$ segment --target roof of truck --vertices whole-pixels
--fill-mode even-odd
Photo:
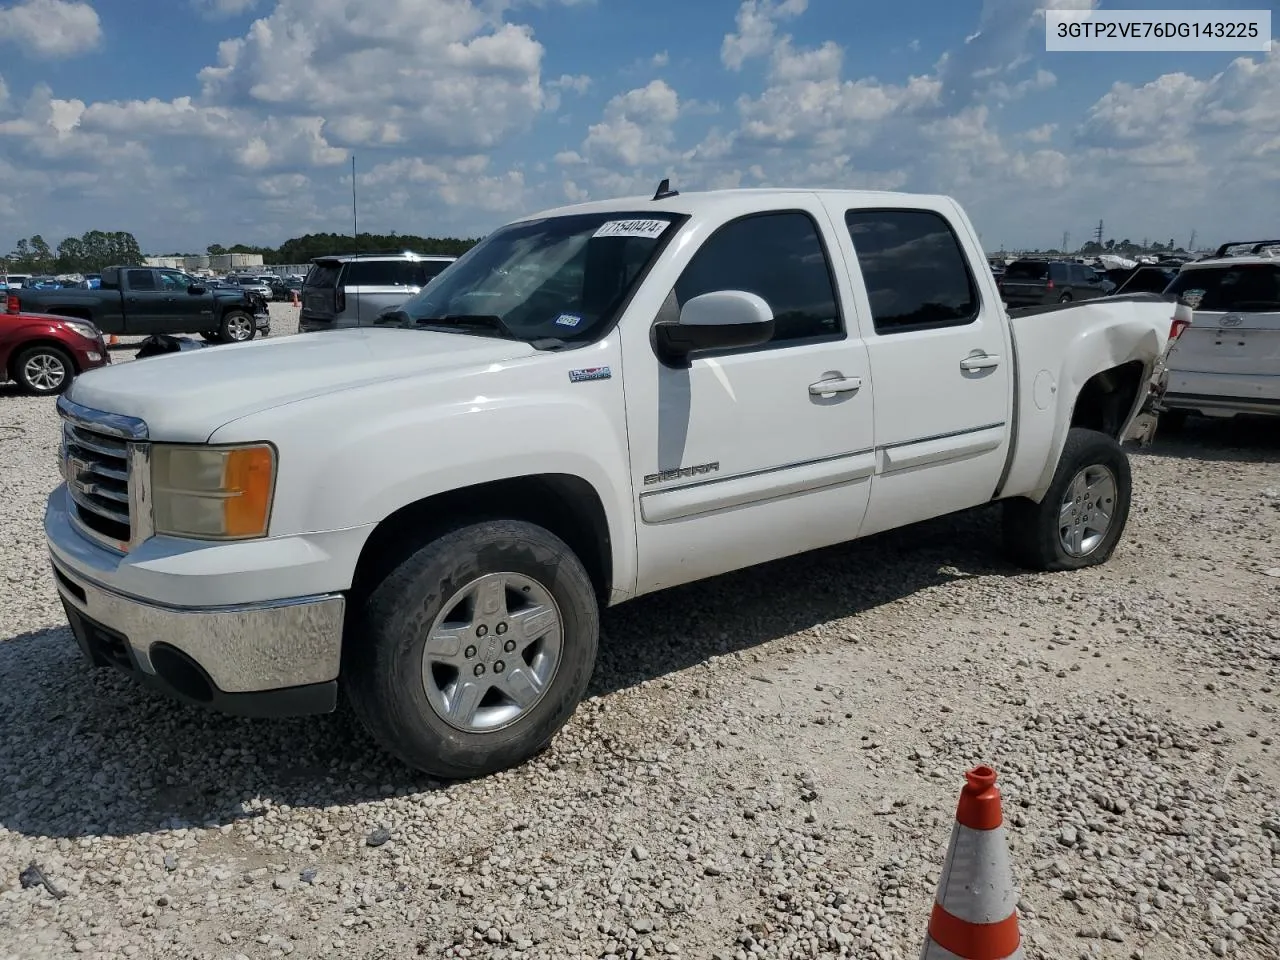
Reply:
[[[717,212],[740,207],[742,213],[749,213],[761,208],[762,203],[772,200],[781,202],[798,196],[814,196],[846,203],[854,207],[895,207],[950,208],[956,205],[952,198],[942,195],[882,191],[790,188],[737,188],[731,189],[680,193],[658,199],[645,195],[591,201],[548,209],[520,218],[524,220],[575,214],[606,213],[614,211],[690,214]]]

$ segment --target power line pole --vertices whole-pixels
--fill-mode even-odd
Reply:
[[[1068,252],[1068,247],[1070,236],[1069,231],[1064,231],[1062,237],[1060,250],[1064,253]]]
[[[1101,218],[1094,233],[1095,242],[1101,247],[1103,242],[1103,238],[1104,224]]]
[[[1189,243],[1187,248],[1188,252],[1192,252],[1196,249],[1195,244],[1197,233],[1196,229],[1193,228],[1190,235]]]

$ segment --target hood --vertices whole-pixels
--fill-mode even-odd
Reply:
[[[432,378],[530,356],[537,351],[525,342],[431,331],[357,328],[216,346],[113,365],[84,373],[74,380],[66,396],[74,402],[93,409],[141,418],[147,423],[152,438],[171,442],[202,442],[226,423],[270,408],[324,394],[403,377]]]

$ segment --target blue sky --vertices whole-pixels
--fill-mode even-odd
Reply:
[[[520,214],[579,199],[648,192],[666,174],[683,190],[740,186],[849,186],[951,193],[967,207],[988,247],[1056,244],[1065,230],[1082,241],[1101,217],[1114,237],[1186,239],[1193,228],[1202,243],[1274,233],[1280,204],[1280,53],[1044,53],[1043,0],[872,3],[855,0],[211,0],[0,0],[0,250],[36,232],[51,242],[92,229],[130,229],[148,252],[198,251],[213,243],[275,243],[306,232],[349,230],[350,156],[358,157],[362,229],[433,235],[479,235]],[[1239,3],[1125,2],[1106,9],[1235,8]],[[1089,8],[1092,0],[1046,0],[1053,8]]]

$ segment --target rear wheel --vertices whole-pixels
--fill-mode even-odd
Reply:
[[[26,393],[33,395],[57,395],[66,390],[74,376],[75,370],[71,357],[62,349],[49,345],[41,344],[22,351],[15,358],[12,370],[13,378]]]
[[[1126,525],[1131,502],[1131,474],[1128,458],[1114,438],[1094,430],[1071,428],[1053,480],[1040,503],[1022,497],[1005,501],[1003,523],[1006,548],[1018,563],[1034,569],[1050,571],[1072,570],[1101,564],[1110,558]]]
[[[219,329],[219,339],[225,343],[235,343],[248,341],[252,339],[256,330],[254,318],[248,314],[240,311],[231,311],[225,315]]]
[[[1059,303],[1065,303],[1072,302],[1073,298],[1071,292],[1066,292],[1061,295],[1059,299]]]
[[[574,712],[592,674],[598,642],[599,616],[595,590],[585,568],[564,542],[543,528],[525,522],[501,520],[470,524],[435,538],[414,552],[376,586],[353,617],[348,639],[348,691],[355,710],[376,740],[408,765],[442,778],[461,779],[485,775],[523,762],[543,749]]]

